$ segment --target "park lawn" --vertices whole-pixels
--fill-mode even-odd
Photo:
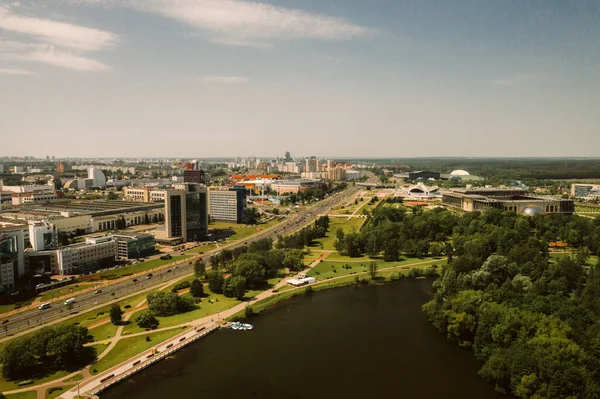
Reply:
[[[122,267],[117,269],[109,270],[95,275],[101,279],[116,279],[126,275],[130,275],[143,272],[169,264],[184,260],[190,256],[184,255],[179,255],[177,256],[172,256],[172,259],[164,260],[156,259]]]
[[[324,260],[329,261],[350,262],[370,262],[378,259],[374,259],[367,256],[353,258],[346,256],[343,255],[336,251],[329,254]]]
[[[96,350],[96,354],[97,358],[99,356],[108,348],[109,344],[110,343],[105,343],[107,344],[98,344],[92,345],[90,346]]]
[[[7,399],[36,399],[37,397],[37,391],[25,391],[27,392],[18,393],[7,395],[5,395]]]
[[[165,317],[157,317],[160,323],[158,328],[163,328],[175,326],[208,316],[213,315],[233,307],[241,302],[233,298],[228,298],[220,294],[215,294],[210,291],[207,286],[204,286],[205,292],[208,296],[203,297],[201,302],[196,305],[200,306],[197,309],[187,312]],[[144,310],[138,310],[130,319],[131,323],[125,326],[123,330],[123,334],[133,334],[145,331],[145,329],[138,326],[134,319]],[[190,296],[187,292],[184,296]],[[213,303],[208,303],[210,299]]]
[[[84,378],[83,374],[79,373],[70,378],[64,380],[61,382],[74,382],[79,381],[84,379]]]
[[[315,240],[315,244],[311,246],[312,248],[319,247],[324,250],[335,250],[334,243],[336,239],[336,231],[340,228],[346,233],[352,232],[353,230],[357,232],[364,223],[366,219],[362,218],[352,218],[348,220],[344,218],[330,218],[329,229],[325,237]]]
[[[92,335],[94,342],[101,341],[114,337],[117,331],[118,327],[119,326],[113,325],[110,321],[106,323],[96,327],[89,330],[89,334]]]
[[[52,388],[48,388],[46,391],[45,399],[52,399],[56,398],[61,395],[75,386],[75,384],[70,384],[65,386]]]
[[[92,366],[91,373],[96,374],[106,370],[141,353],[153,346],[154,346],[180,333],[185,329],[179,328],[174,328],[169,330],[152,333],[152,332],[143,335],[121,339],[109,353]],[[150,342],[146,341],[146,336],[150,337]]]
[[[24,380],[28,380],[25,378],[15,381],[9,381],[3,378],[0,378],[0,392],[2,392],[31,387],[55,380],[55,379],[59,379],[71,373],[72,372],[60,370],[48,375],[40,379],[36,379],[30,378],[34,381],[33,384],[25,386],[18,386],[17,383]]]
[[[444,263],[444,259],[439,258],[437,259],[430,257],[421,259],[410,258],[395,262],[387,262],[380,260],[361,262],[339,262],[323,261],[308,272],[307,275],[315,278],[320,281],[337,277],[362,273],[368,271],[368,267],[371,262],[376,262],[379,270],[394,267],[424,267],[438,263],[438,267]],[[350,268],[343,268],[346,264]]]

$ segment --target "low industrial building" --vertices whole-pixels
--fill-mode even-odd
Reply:
[[[483,211],[492,208],[508,211],[513,211],[520,214],[531,215],[543,213],[557,213],[570,214],[574,213],[574,201],[551,197],[538,197],[529,195],[527,191],[519,189],[477,188],[466,188],[464,189],[453,189],[442,193],[442,202],[448,206],[458,208],[466,212],[479,211]]]
[[[26,221],[51,223],[55,225],[58,232],[73,235],[80,235],[132,226],[157,222],[164,220],[164,205],[160,203],[147,203],[143,204],[125,201],[113,200],[66,200],[47,203],[39,203],[31,204],[24,209],[5,211],[0,215],[8,219]]]
[[[26,193],[16,192],[12,193],[12,205],[22,205],[29,204],[37,202],[46,202],[56,200],[60,196],[54,191],[37,191],[35,192],[24,192]]]
[[[53,274],[67,275],[76,274],[84,274],[93,272],[101,268],[113,266],[117,255],[118,242],[110,236],[101,237],[87,238],[85,242],[61,247],[53,251],[44,251],[56,253],[56,262],[52,271]]]

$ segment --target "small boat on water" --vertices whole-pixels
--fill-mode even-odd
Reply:
[[[253,325],[245,323],[235,322],[233,322],[229,328],[233,329],[234,330],[241,330],[246,331],[251,330],[253,329]]]

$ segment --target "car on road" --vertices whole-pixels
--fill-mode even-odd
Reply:
[[[6,320],[3,320],[0,324],[6,324],[10,321],[8,319],[4,319]]]
[[[132,280],[134,283],[138,281],[138,280],[139,279],[135,278]]]
[[[69,298],[71,299],[67,299],[64,303],[64,305],[67,305],[72,304],[76,302],[76,299],[74,298]]]
[[[45,303],[41,305],[37,308],[40,310],[42,310],[47,309],[51,307],[51,304],[49,303]]]
[[[102,290],[97,290],[96,289],[95,294],[99,294],[102,293]]]
[[[150,273],[146,276],[146,279],[149,279],[153,277],[153,275],[154,274]]]
[[[165,272],[167,273],[171,273],[172,271],[172,269],[169,269]]]

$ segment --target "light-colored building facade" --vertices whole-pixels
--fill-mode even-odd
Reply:
[[[118,244],[111,236],[92,238],[86,238],[85,243],[75,244],[62,247],[56,250],[57,261],[56,268],[52,273],[64,275],[89,273],[98,269],[105,261],[107,265],[116,260]]]
[[[163,202],[165,199],[165,190],[159,189],[155,189],[148,187],[126,187],[123,189],[124,197],[127,199],[137,202]]]
[[[34,222],[29,224],[28,231],[29,229],[29,240],[34,251],[42,251],[48,249],[53,249],[58,246],[57,235],[58,237],[58,232],[55,225],[50,223],[38,222]]]
[[[571,187],[571,195],[578,198],[596,198],[600,197],[600,184],[594,184],[574,183]]]
[[[16,193],[12,193],[12,205],[22,205],[37,202],[44,202],[54,200],[58,198],[57,194],[53,191],[35,191],[37,192]]]
[[[574,211],[574,204],[572,200],[568,200],[551,197],[538,197],[530,196],[525,190],[517,189],[473,188],[468,188],[464,189],[455,189],[442,192],[442,201],[445,205],[459,208],[466,212],[483,211],[492,208],[508,211],[513,211],[520,214],[531,215],[542,213],[559,213],[572,214]]]
[[[234,190],[209,190],[209,214],[211,219],[218,221],[223,221],[237,223],[241,223],[243,210],[245,207],[245,198],[244,191],[232,189]]]

